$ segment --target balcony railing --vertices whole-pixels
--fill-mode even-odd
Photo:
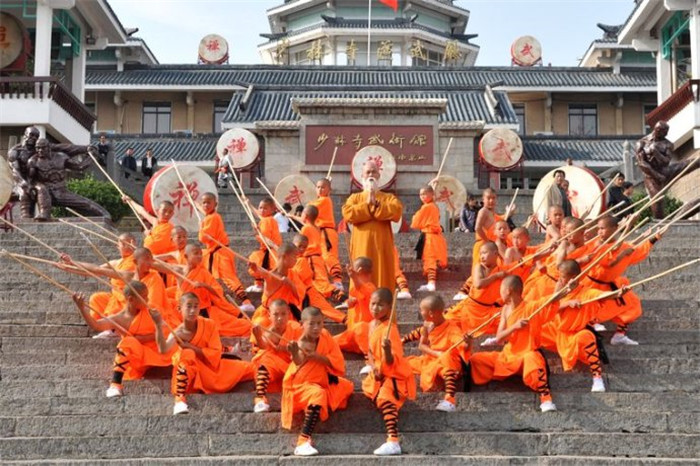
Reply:
[[[0,99],[25,98],[29,97],[41,100],[46,98],[52,100],[60,107],[73,117],[77,122],[87,130],[91,129],[97,117],[55,77],[2,77],[0,80]]]
[[[693,101],[698,102],[700,99],[700,79],[690,79],[673,94],[656,108],[647,115],[646,120],[648,126],[653,127],[658,121],[667,121],[680,112]],[[693,90],[693,89],[695,89],[695,96]]]

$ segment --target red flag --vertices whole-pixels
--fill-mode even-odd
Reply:
[[[379,0],[380,2],[381,3],[391,8],[396,12],[398,9],[398,0]]]

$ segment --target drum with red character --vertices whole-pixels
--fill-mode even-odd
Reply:
[[[149,213],[154,214],[160,203],[167,200],[174,204],[174,214],[171,221],[174,225],[184,227],[189,232],[197,232],[199,228],[199,222],[195,208],[190,203],[184,187],[180,181],[174,168],[170,165],[161,169],[154,174],[146,186],[144,193],[144,207]],[[199,203],[203,194],[209,192],[218,197],[216,186],[210,175],[200,168],[192,165],[178,164],[178,169],[194,202]]]
[[[311,201],[317,199],[317,195],[315,185],[306,175],[295,174],[297,175],[290,175],[282,179],[277,185],[274,191],[274,196],[280,204],[289,203],[293,208],[298,205],[306,206]]]
[[[521,140],[517,133],[509,129],[501,128],[496,128],[487,132],[482,138],[479,144],[479,151],[482,162],[497,170],[507,170],[515,166],[521,161],[523,153],[523,145]]]
[[[241,128],[234,128],[228,130],[222,134],[217,142],[216,153],[221,162],[224,158],[228,159],[232,169],[238,171],[251,167],[256,162],[259,155],[259,145],[257,137],[251,132]]]
[[[579,218],[584,214],[587,219],[596,217],[605,210],[606,202],[606,193],[602,192],[606,186],[595,173],[586,168],[567,165],[552,170],[545,175],[538,184],[533,197],[533,210],[538,220],[542,225],[546,225],[549,206],[562,204],[562,191],[556,187],[554,175],[555,171],[560,170],[565,173],[565,179],[568,183],[566,195],[570,202],[573,216]],[[595,199],[595,204],[591,204]]]
[[[395,180],[397,173],[397,167],[395,159],[390,151],[381,146],[375,145],[369,145],[359,150],[354,157],[351,164],[351,175],[353,183],[362,188],[362,180],[363,168],[366,162],[375,162],[379,169],[380,176],[377,182],[377,186],[379,190],[389,187]]]
[[[431,182],[434,190],[434,202],[444,204],[451,217],[455,217],[459,215],[467,199],[467,192],[465,187],[457,178],[447,175],[442,175]]]

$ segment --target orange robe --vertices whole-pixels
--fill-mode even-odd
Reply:
[[[314,226],[305,223],[301,229],[300,233],[308,238],[308,245],[304,253],[304,257],[308,262],[311,268],[313,285],[315,289],[325,297],[329,297],[337,289],[330,282],[326,265],[323,259],[321,246],[322,240],[321,232]]]
[[[484,288],[479,289],[472,285],[472,277],[469,277],[468,282],[470,284],[468,297],[446,311],[446,318],[460,322],[463,332],[470,332],[490,318],[496,313],[501,306],[500,299],[500,287],[502,280],[497,280],[492,282]],[[487,325],[471,336],[476,337],[486,334],[493,334],[497,331],[499,322],[498,319],[494,319]],[[501,271],[500,267],[496,266],[490,271],[489,276]]]
[[[316,222],[316,226],[321,229],[322,237],[323,241],[321,242],[323,259],[327,266],[330,274],[334,281],[338,281],[342,276],[342,269],[339,260],[339,239],[335,221],[332,198],[325,196],[320,196],[315,200],[308,202],[307,205],[312,205],[317,207],[319,213]]]
[[[166,253],[175,249],[175,245],[172,240],[171,235],[174,225],[169,222],[157,223],[159,224],[154,225],[149,234],[144,239],[143,245],[150,250],[153,255],[157,255]]]
[[[363,256],[370,258],[373,264],[372,282],[378,286],[394,289],[395,281],[394,252],[392,246],[394,242],[391,222],[400,220],[403,212],[403,206],[395,195],[382,192],[376,192],[376,198],[379,203],[377,207],[369,206],[366,201],[367,194],[363,192],[350,195],[342,209],[344,219],[353,225],[350,249],[352,259]]]
[[[288,269],[287,276],[295,286],[292,288],[286,284],[280,284],[277,280],[265,278],[266,282],[262,296],[261,305],[257,308],[252,317],[252,322],[267,327],[271,324],[269,313],[269,304],[277,299],[282,299],[290,306],[294,320],[299,320],[306,288],[298,273],[293,269]],[[293,289],[297,292],[298,297],[294,295]]]
[[[235,293],[236,297],[239,301],[245,301],[248,297],[237,274],[235,262],[236,258],[232,251],[218,246],[204,250],[203,263],[214,278],[221,281],[231,292]]]
[[[516,330],[509,335],[502,351],[484,352],[475,353],[470,360],[472,379],[474,383],[480,385],[485,384],[492,380],[503,380],[515,374],[521,374],[524,384],[535,391],[540,391],[544,383],[546,387],[547,367],[546,361],[542,353],[538,351],[540,344],[540,334],[542,325],[548,320],[557,304],[544,309],[531,319],[526,327]],[[535,302],[522,301],[517,307],[512,310],[506,321],[506,328],[510,327],[519,321],[527,318],[549,298],[544,298]]]
[[[267,392],[277,392],[281,390],[281,383],[286,372],[291,362],[291,354],[286,351],[279,351],[273,348],[258,349],[253,358],[252,361],[256,369],[263,366],[268,370],[270,383]],[[289,321],[284,331],[281,335],[286,342],[297,341],[303,333],[303,329],[300,324],[294,321]],[[251,339],[255,342],[255,336],[252,334]]]
[[[126,361],[123,380],[133,380],[142,378],[147,369],[151,367],[167,367],[171,365],[171,358],[176,348],[171,349],[168,353],[162,354],[159,352],[155,340],[143,343],[134,337],[155,334],[155,325],[148,311],[145,309],[138,313],[132,321],[128,329],[132,336],[124,336],[117,345],[117,355],[115,360]]]
[[[217,295],[212,293],[206,289],[201,287],[195,287],[189,282],[183,280],[180,286],[178,296],[178,302],[182,294],[189,292],[196,294],[199,300],[200,310],[205,310],[210,318],[218,324],[220,333],[225,336],[246,336],[250,334],[251,322],[244,318],[238,318],[241,314],[240,310],[224,298],[223,291],[220,285],[206,269],[201,264],[188,272],[186,277],[194,283],[203,283],[208,285],[217,291]]]
[[[432,329],[428,335],[430,348],[443,353],[439,358],[428,354],[423,354],[419,356],[411,356],[407,359],[414,373],[420,376],[420,387],[424,392],[437,390],[438,380],[443,377],[446,372],[451,371],[462,373],[462,361],[469,362],[469,352],[464,345],[457,346],[449,352],[445,352],[459,341],[463,341],[463,334],[459,325],[452,321],[447,320],[440,325]]]
[[[536,300],[545,296],[549,296],[554,292],[559,275],[556,252],[545,259],[544,265],[546,271],[537,270],[532,273],[524,285],[524,298],[527,300]],[[575,260],[593,251],[596,248],[592,242],[587,245],[582,245],[566,255],[565,260]]]
[[[137,278],[148,288],[148,303],[149,307],[154,308],[160,311],[165,321],[173,328],[180,324],[182,320],[180,313],[171,306],[163,280],[160,274],[152,268],[145,276]]]
[[[479,255],[480,249],[482,244],[489,241],[493,241],[497,240],[495,232],[495,226],[497,222],[503,220],[504,217],[494,212],[493,214],[494,220],[492,224],[486,229],[486,238],[482,238],[480,234],[476,231],[475,234],[476,239],[473,246],[472,259],[472,265],[479,263]]]
[[[530,275],[534,266],[532,260],[530,260],[517,267],[508,273],[519,276],[524,284]],[[516,263],[519,262],[523,257],[529,256],[535,253],[540,248],[536,246],[527,246],[525,252],[520,254],[521,256]],[[515,263],[510,263],[512,264],[504,265],[504,269],[507,270],[511,269],[515,264]]]
[[[374,360],[374,369],[379,371],[384,377],[383,381],[376,380],[373,371],[362,381],[362,389],[364,393],[376,406],[380,406],[387,401],[395,404],[399,409],[406,399],[415,399],[416,393],[416,383],[411,366],[403,354],[403,349],[398,329],[396,324],[391,324],[388,319],[372,329],[369,338],[369,350]],[[386,337],[387,325],[391,325],[388,338],[391,342],[391,349],[394,361],[390,366],[384,360],[384,351],[381,344]]]
[[[218,324],[213,320],[197,316],[197,330],[189,343],[202,349],[205,359],[199,359],[193,350],[178,348],[172,356],[173,372],[171,382],[171,389],[173,394],[177,394],[178,374],[178,369],[184,369],[187,374],[187,387],[184,393],[224,393],[230,391],[240,382],[250,380],[254,377],[254,367],[251,362],[222,358],[222,346],[218,329]]]
[[[168,298],[171,300],[177,300],[177,293],[178,285],[177,278],[175,275],[168,273],[166,276],[165,282],[167,293]],[[184,248],[181,250],[174,250],[169,252],[170,255],[174,257],[174,260],[169,260],[165,262],[168,264],[173,264],[177,265],[186,266],[187,262],[184,252]]]
[[[292,417],[295,412],[303,411],[310,405],[317,405],[321,406],[320,420],[325,421],[328,417],[329,412],[345,408],[348,400],[354,389],[352,382],[342,377],[345,373],[345,361],[339,347],[327,330],[323,329],[319,338],[315,353],[327,357],[332,365],[328,367],[314,360],[310,360],[298,367],[292,360],[285,374],[283,381],[282,404],[281,409],[282,427],[290,430],[292,423]]]
[[[342,322],[345,318],[345,314],[339,310],[335,309],[317,289],[313,285],[313,273],[309,261],[304,257],[298,257],[293,270],[297,273],[300,280],[304,285],[304,290],[305,296],[302,300],[312,306],[319,308],[326,317],[335,322]]]
[[[279,229],[279,225],[273,216],[261,217],[258,226],[261,234],[271,242],[277,246],[281,245],[282,239]],[[265,245],[262,238],[261,239],[258,234],[257,239],[261,247],[250,254],[249,259],[260,267],[270,270],[276,266],[276,262],[274,252],[270,253]],[[249,273],[255,280],[263,280],[262,275],[249,269]]]
[[[229,239],[225,229],[223,220],[221,216],[218,212],[214,212],[207,215],[201,220],[198,236],[200,243],[204,244],[207,249],[217,246],[216,242],[209,238],[209,236],[213,237],[219,242],[226,246],[229,246]]]
[[[122,292],[126,284],[122,280],[113,278],[109,280],[112,286],[112,292],[97,292],[92,294],[89,299],[89,306],[100,312],[105,316],[113,315],[121,311],[126,305],[126,300]],[[137,268],[132,254],[119,260],[115,265],[116,270],[122,272],[132,272]],[[94,312],[90,311],[92,317],[96,319],[101,317]]]
[[[447,243],[442,233],[442,229],[440,223],[440,213],[438,207],[433,201],[422,205],[420,209],[413,216],[410,227],[421,231],[424,236],[424,242],[422,258],[423,262],[423,270],[424,274],[429,280],[434,278],[438,268],[443,268],[447,266]]]
[[[578,360],[587,363],[585,348],[596,344],[595,336],[587,327],[589,323],[597,319],[602,303],[598,301],[584,305],[578,309],[570,308],[559,310],[549,322],[541,328],[541,347],[557,352],[561,358],[563,367],[566,372],[572,370]],[[585,301],[599,296],[602,292],[594,289],[588,289],[580,286],[563,298],[560,302],[575,300]]]
[[[408,282],[401,268],[400,263],[400,257],[398,249],[394,244],[395,262],[395,269],[396,287],[401,291],[408,291],[409,287]]]
[[[346,324],[346,330],[334,337],[339,346],[343,351],[363,354],[367,354],[369,350],[369,324],[373,319],[369,309],[369,302],[372,294],[377,288],[371,283],[366,283],[358,287],[351,286],[349,296],[357,300],[355,304],[348,309]]]
[[[626,269],[631,265],[637,264],[647,258],[653,245],[650,241],[646,241],[634,248],[634,252],[620,260],[615,266],[609,267],[622,250],[633,247],[625,242],[616,253],[608,253],[606,258],[602,259],[597,265],[590,270],[583,282],[584,286],[604,291],[611,291],[619,289],[630,284],[629,279],[623,275]],[[641,299],[630,289],[622,298],[601,301],[602,308],[598,317],[601,322],[611,320],[616,324],[624,326],[638,319],[642,313]]]

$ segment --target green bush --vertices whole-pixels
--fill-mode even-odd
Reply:
[[[673,197],[668,196],[664,194],[664,216],[667,216],[682,207],[683,203],[679,200]],[[637,221],[639,222],[644,220],[647,218],[652,217],[651,209],[646,207],[641,213]],[[631,199],[633,203],[637,201],[646,196],[646,192],[635,192]]]
[[[117,222],[123,217],[131,212],[129,206],[122,202],[119,192],[111,183],[97,180],[91,175],[81,178],[75,178],[68,181],[67,186],[68,190],[74,193],[94,201],[104,207],[111,214],[113,222]],[[61,207],[56,207],[52,209],[52,217],[66,217],[73,216]]]

